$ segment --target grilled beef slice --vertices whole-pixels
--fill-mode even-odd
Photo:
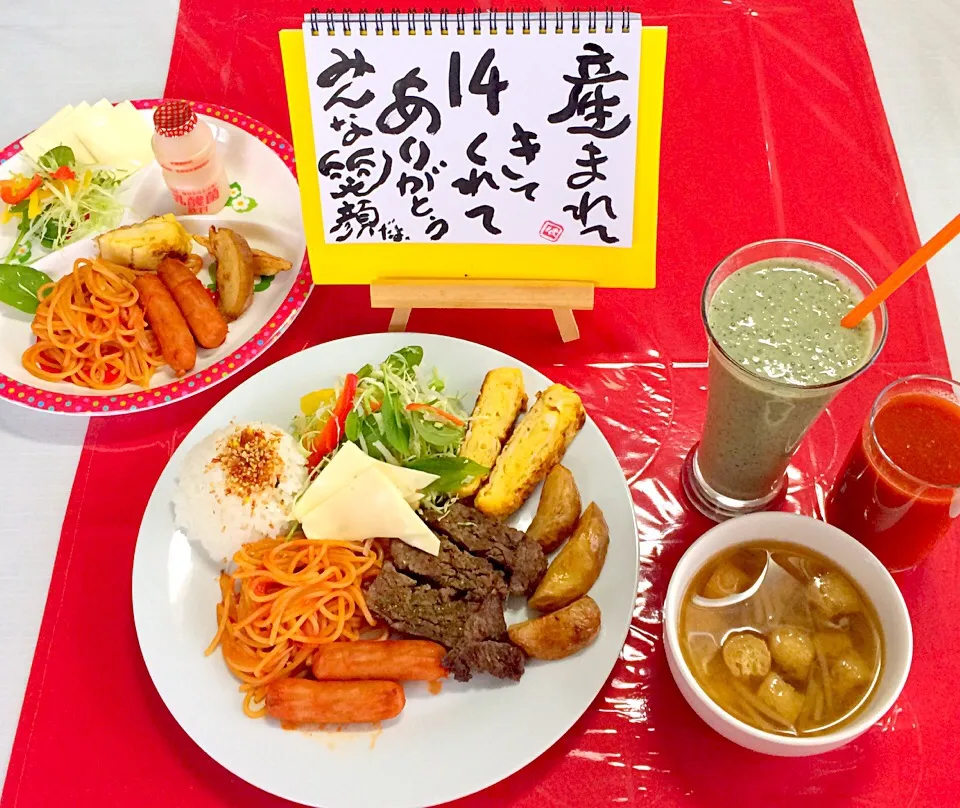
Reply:
[[[395,567],[399,570],[429,581],[435,586],[452,588],[465,593],[468,599],[481,600],[491,593],[506,597],[507,589],[503,573],[485,559],[472,555],[441,536],[439,556],[434,556],[395,539],[390,542],[390,553]]]
[[[466,640],[498,639],[507,631],[503,615],[503,601],[498,595],[490,595],[481,603],[455,599],[456,591],[450,588],[435,589],[397,571],[391,562],[387,562],[367,591],[367,604],[370,609],[385,619],[391,628],[404,633],[429,639],[451,648]]]
[[[519,531],[487,516],[474,508],[455,502],[443,516],[428,514],[425,518],[430,526],[470,553],[485,559],[506,569],[509,574],[509,593],[514,594],[531,595],[546,571],[547,564],[546,559],[538,543]]]
[[[518,681],[523,674],[525,660],[523,652],[518,648],[508,643],[488,640],[463,642],[445,655],[442,661],[443,666],[453,673],[454,677],[459,681],[469,681],[475,671],[486,672],[498,678]]]
[[[462,642],[474,642],[486,640],[498,640],[505,637],[507,630],[504,614],[502,597],[495,595],[489,595],[468,616],[464,624],[462,638]]]

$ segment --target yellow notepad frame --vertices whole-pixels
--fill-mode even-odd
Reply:
[[[633,240],[630,248],[559,245],[529,245],[414,243],[329,243],[325,240],[302,30],[280,30],[280,41],[295,152],[297,159],[303,217],[313,278],[317,285],[370,284],[399,278],[438,281],[471,280],[580,281],[603,287],[630,288],[651,288],[655,287],[660,148],[667,32],[663,27],[643,27],[642,32]]]

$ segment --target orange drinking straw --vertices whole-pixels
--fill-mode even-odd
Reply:
[[[841,319],[841,326],[848,328],[855,328],[943,248],[960,233],[960,214],[958,214],[912,256],[847,314]]]

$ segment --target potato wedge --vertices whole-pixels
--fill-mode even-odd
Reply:
[[[470,419],[470,425],[460,449],[459,455],[470,459],[487,468],[492,468],[519,414],[526,409],[527,397],[524,388],[522,371],[518,368],[504,367],[491,370],[486,375]],[[457,492],[461,498],[474,495],[487,477],[474,479]]]
[[[531,607],[542,611],[553,612],[570,604],[587,593],[598,578],[604,564],[609,542],[609,530],[603,514],[595,503],[590,503],[581,517],[574,533],[550,564],[545,575],[528,603]]]
[[[544,482],[536,515],[526,532],[528,536],[538,542],[545,553],[549,553],[556,549],[575,529],[581,510],[581,498],[572,473],[565,467],[558,463],[548,474]]]
[[[292,268],[292,263],[286,260],[262,250],[252,249],[254,272],[254,276],[272,276]],[[193,240],[212,253],[211,246],[211,240],[206,236],[194,235]]]
[[[520,421],[497,460],[487,481],[477,492],[474,505],[483,513],[504,520],[519,509],[533,490],[547,474],[562,458],[568,446],[585,422],[585,412],[580,398],[573,390],[555,383],[541,393],[527,415]]]
[[[580,651],[595,640],[601,627],[601,612],[594,600],[588,596],[584,596],[559,611],[507,627],[510,641],[532,658],[551,660],[561,659]]]
[[[284,259],[261,250],[253,249],[254,274],[260,276],[272,276],[292,268],[292,263]]]
[[[241,316],[252,303],[254,282],[253,260],[250,248],[243,236],[229,229],[210,227],[210,251],[217,261],[216,279],[219,296],[218,309],[229,322]]]

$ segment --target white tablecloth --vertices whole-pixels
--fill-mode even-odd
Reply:
[[[160,96],[165,83],[178,5],[176,0],[89,0],[72,9],[62,0],[31,0],[21,3],[4,3],[0,31],[4,51],[0,101],[0,145],[15,140],[70,102]],[[86,418],[55,418],[0,402],[0,581],[0,642],[4,663],[0,670],[0,781],[6,769],[46,598],[61,527],[86,428]],[[927,239],[960,210],[960,3],[956,0],[855,0],[872,59],[921,237]],[[929,265],[952,367],[960,367],[960,243],[954,243]]]

